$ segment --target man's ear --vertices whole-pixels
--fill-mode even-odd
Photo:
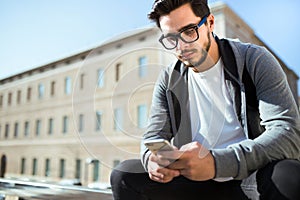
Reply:
[[[215,21],[214,16],[215,15],[211,14],[207,17],[207,21],[209,29],[213,32],[215,23],[214,24]]]

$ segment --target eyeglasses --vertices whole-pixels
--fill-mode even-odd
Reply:
[[[198,28],[202,26],[206,21],[207,20],[207,16],[204,16],[198,24],[190,27],[188,27],[182,30],[178,33],[176,34],[172,34],[162,35],[159,40],[159,41],[166,49],[171,50],[177,47],[178,43],[178,39],[180,38],[183,42],[188,43],[192,43],[199,39],[199,35]]]

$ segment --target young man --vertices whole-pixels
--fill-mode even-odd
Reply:
[[[145,141],[156,139],[165,139],[172,142],[175,147],[173,151],[161,151],[154,153],[144,147],[142,151],[142,162],[135,160],[129,160],[122,163],[112,172],[111,179],[113,194],[115,199],[239,199],[257,199],[259,194],[260,199],[300,199],[300,126],[298,110],[281,67],[275,59],[265,48],[224,39],[220,40],[213,34],[215,22],[207,4],[207,0],[156,0],[149,18],[155,21],[163,33],[159,40],[164,47],[177,55],[179,61],[162,71],[154,90],[149,127],[144,136]]]

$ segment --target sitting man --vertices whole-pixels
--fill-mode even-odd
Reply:
[[[174,150],[153,152],[144,146],[141,153],[141,160],[127,160],[120,164],[111,174],[111,181],[114,200],[179,199],[254,199],[258,198],[263,199],[300,199],[300,126],[298,109],[283,71],[277,61],[265,48],[250,44],[246,44],[236,41],[218,38],[214,33],[215,20],[207,4],[207,0],[156,0],[148,17],[155,22],[163,33],[159,40],[163,47],[177,55],[178,59],[173,65],[162,70],[154,90],[151,110],[150,123],[142,142],[157,139],[164,139],[174,144]]]

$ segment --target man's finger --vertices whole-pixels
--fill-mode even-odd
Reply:
[[[184,152],[185,151],[174,150],[176,151],[159,151],[157,154],[166,159],[172,160],[176,160],[183,156]]]

